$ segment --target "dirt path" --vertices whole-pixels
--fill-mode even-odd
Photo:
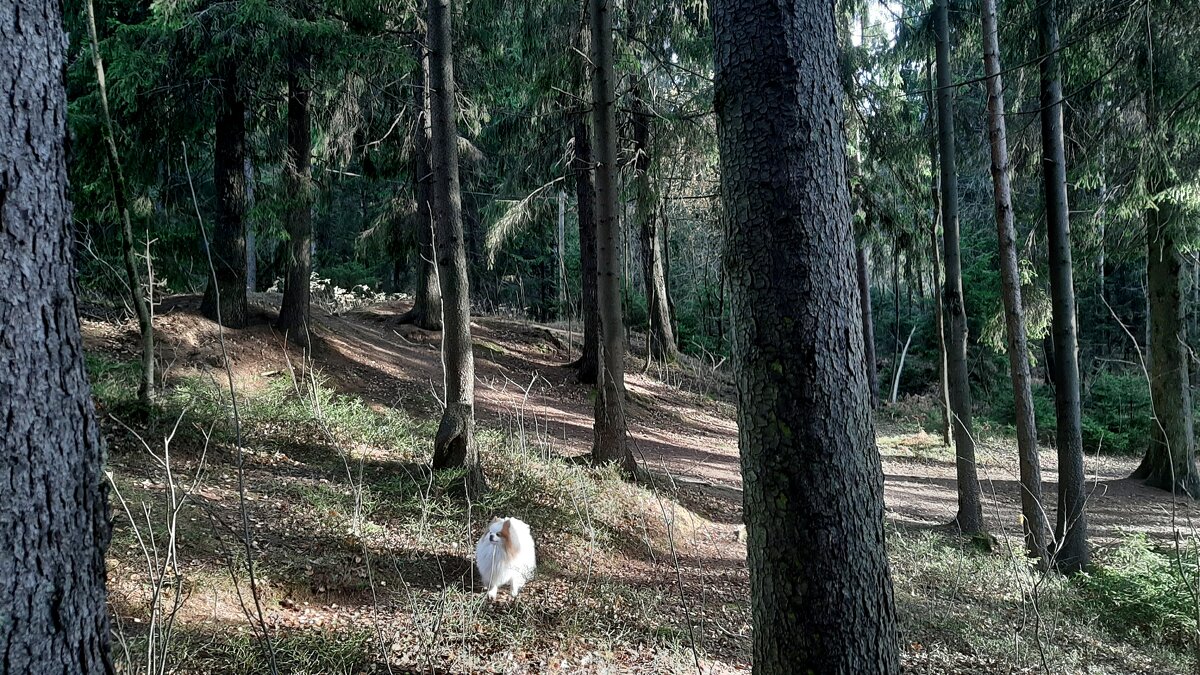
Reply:
[[[565,330],[507,319],[478,318],[471,324],[476,345],[477,413],[482,427],[519,430],[531,444],[560,454],[581,455],[591,449],[593,401],[567,364],[578,354]],[[675,476],[720,503],[724,523],[739,521],[741,504],[735,412],[727,373],[705,377],[681,368],[667,373],[642,374],[644,364],[635,353],[627,361],[628,419],[635,450],[646,469]],[[358,394],[375,405],[400,407],[426,419],[436,415],[441,384],[440,335],[396,322],[407,307],[398,303],[334,316],[315,310],[313,362],[338,390]],[[891,421],[885,411],[877,424],[885,477],[885,498],[889,519],[902,526],[925,527],[950,522],[956,509],[953,454],[931,435],[913,431],[914,425]],[[1092,539],[1101,545],[1113,542],[1134,531],[1169,541],[1176,530],[1191,531],[1189,505],[1126,478],[1137,462],[1129,458],[1089,457],[1085,465],[1090,481],[1089,514]],[[1018,477],[1015,450],[1008,439],[980,438],[979,460],[989,529],[1003,538],[1018,536]],[[180,362],[214,359],[215,327],[195,314],[195,298],[180,298],[168,303],[162,319],[167,346]],[[271,312],[263,307],[260,324],[226,334],[242,370],[252,373],[280,368],[285,361],[279,337],[266,324]],[[1052,518],[1057,474],[1053,449],[1043,449],[1043,475]],[[295,351],[290,358],[298,364],[304,355]]]

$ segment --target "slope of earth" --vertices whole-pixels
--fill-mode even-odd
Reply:
[[[630,432],[639,461],[655,477],[645,486],[628,485],[610,472],[571,461],[590,450],[592,398],[565,365],[578,355],[578,337],[563,328],[490,317],[474,320],[478,423],[491,493],[471,505],[447,492],[450,481],[425,469],[440,408],[439,335],[398,323],[405,306],[387,304],[336,315],[315,310],[311,351],[287,347],[269,327],[276,298],[259,294],[249,328],[223,331],[198,315],[195,296],[170,297],[158,309],[159,356],[168,386],[155,411],[138,410],[132,402],[135,327],[101,319],[83,321],[94,386],[110,447],[117,530],[110,558],[112,599],[127,671],[166,661],[175,672],[735,672],[748,669],[749,613],[733,392],[724,365],[687,359],[679,367],[646,369],[636,335],[627,366]],[[1041,582],[1019,558],[1015,454],[1008,439],[981,439],[981,471],[1000,552],[988,555],[931,526],[951,520],[955,506],[953,455],[898,410],[880,420],[891,550],[908,672],[1175,672],[1179,667],[1171,651],[1134,648],[1134,636],[1116,636],[1093,620],[1064,581]],[[1187,512],[1162,495],[1120,478],[1132,468],[1127,461],[1090,457],[1092,532],[1101,544],[1116,545],[1129,529],[1167,538]],[[492,515],[516,515],[532,523],[539,545],[540,573],[519,602],[483,603],[471,565],[473,542]],[[1046,456],[1047,502],[1053,503],[1053,462]],[[233,418],[227,373],[241,405]]]

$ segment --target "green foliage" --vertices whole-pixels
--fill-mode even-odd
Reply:
[[[1185,547],[1178,552],[1156,549],[1144,535],[1134,535],[1105,556],[1102,563],[1089,573],[1081,575],[1074,582],[1088,606],[1106,627],[1116,634],[1126,635],[1150,644],[1167,646],[1180,651],[1190,650],[1197,642],[1197,583],[1200,579],[1195,547]]]
[[[341,263],[321,268],[318,273],[323,277],[332,281],[334,286],[346,289],[352,289],[357,286],[366,285],[372,288],[379,288],[382,280],[376,270],[369,269],[357,259]]]
[[[1084,451],[1090,453],[1100,452],[1124,455],[1137,455],[1145,451],[1152,421],[1148,388],[1145,379],[1137,376],[1101,371],[1085,382],[1081,400],[1081,422]],[[1053,443],[1056,435],[1056,423],[1054,393],[1050,385],[1036,384],[1033,388],[1033,400],[1039,439],[1045,443]],[[1005,380],[995,387],[988,398],[988,419],[1004,428],[1012,429],[1016,417],[1011,384]]]

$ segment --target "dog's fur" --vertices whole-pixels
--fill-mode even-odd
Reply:
[[[494,600],[501,586],[511,583],[511,594],[515,599],[524,585],[531,577],[536,567],[536,560],[534,544],[528,525],[517,518],[497,518],[492,520],[487,531],[478,542],[476,549],[476,563],[489,598]]]

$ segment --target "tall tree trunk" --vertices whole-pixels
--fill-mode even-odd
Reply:
[[[430,52],[416,44],[418,66],[415,72],[415,95],[419,103],[420,115],[415,130],[412,171],[416,204],[414,223],[416,230],[416,283],[413,308],[400,318],[401,323],[411,323],[426,330],[442,330],[443,321],[442,292],[436,265],[436,258],[432,198],[433,171],[430,163],[431,141],[430,119],[431,95],[429,84]]]
[[[930,227],[930,248],[932,275],[932,293],[935,304],[935,321],[937,332],[938,356],[938,406],[940,411],[939,430],[943,443],[948,447],[951,443],[951,423],[953,414],[950,407],[945,322],[945,311],[943,301],[941,271],[941,256],[938,241],[938,227],[941,221],[941,198],[938,169],[938,130],[934,123],[929,126],[928,142],[931,165],[931,191],[932,213]],[[933,63],[929,61],[927,69],[927,81],[930,92],[926,100],[927,112],[930,119],[936,118],[933,89]]]
[[[1183,261],[1173,228],[1180,228],[1178,208],[1165,200],[1146,212],[1148,249],[1147,277],[1150,308],[1150,390],[1154,417],[1150,441],[1144,459],[1132,477],[1144,480],[1150,486],[1200,498],[1200,477],[1196,469],[1194,427],[1186,345],[1182,271]]]
[[[883,522],[883,478],[875,443],[863,354],[862,320],[856,295],[843,128],[843,93],[839,77],[833,4],[819,1],[780,3],[763,0],[717,0],[713,12],[716,51],[715,94],[727,241],[724,261],[732,289],[734,358],[739,396],[738,414],[753,619],[753,661],[755,673],[897,673],[899,652]]]
[[[870,272],[865,247],[860,245],[856,247],[856,264],[858,292],[862,322],[862,328],[864,344],[864,359],[867,375],[872,408],[877,408],[879,404],[879,390],[877,366],[874,339],[874,328],[871,303]]]
[[[5,291],[0,307],[0,452],[4,488],[0,512],[0,672],[98,675],[114,672],[110,657],[105,556],[110,537],[105,478],[102,473],[103,443],[88,384],[76,307],[66,163],[67,103],[64,81],[66,41],[59,1],[13,0],[0,5],[0,69],[0,212],[0,287]]]
[[[1067,575],[1085,569],[1090,562],[1085,505],[1086,500],[1080,412],[1080,383],[1077,353],[1076,316],[1070,239],[1062,111],[1062,90],[1059,69],[1059,43],[1056,14],[1057,0],[1042,0],[1036,4],[1039,46],[1042,55],[1040,87],[1043,185],[1046,211],[1055,371],[1056,436],[1059,474],[1055,566]]]
[[[86,0],[86,11],[94,68],[96,73],[105,128],[105,141],[109,171],[113,188],[114,202],[122,220],[121,243],[126,276],[139,325],[142,352],[138,399],[144,406],[153,400],[155,389],[155,358],[154,339],[151,309],[138,268],[127,191],[115,139],[115,131],[108,104],[105,71],[100,51],[92,0]]]
[[[483,487],[483,476],[474,437],[474,364],[470,320],[470,301],[467,263],[462,221],[458,155],[457,111],[453,62],[450,0],[428,0],[428,20],[430,111],[433,209],[436,226],[437,271],[443,299],[443,325],[442,356],[445,380],[445,408],[435,439],[433,465],[435,469],[462,467],[466,469],[466,489],[472,494]]]
[[[247,149],[243,162],[243,180],[245,188],[245,199],[247,216],[246,223],[246,286],[248,294],[256,292],[257,284],[257,240],[254,220],[251,216],[255,206],[255,188],[254,169],[251,150],[248,142]],[[245,116],[248,138],[252,130],[253,114],[248,106]]]
[[[948,0],[936,0],[934,12],[936,39],[938,132],[941,207],[946,273],[944,292],[945,306],[949,319],[946,329],[948,383],[956,457],[956,470],[959,510],[954,522],[963,533],[975,534],[984,532],[980,489],[975,457],[967,351],[967,327],[961,276],[956,159],[953,102],[955,92],[950,71],[950,32],[948,18]]]
[[[574,153],[572,168],[575,178],[580,249],[581,289],[581,305],[583,317],[583,340],[581,356],[575,364],[578,369],[578,378],[581,383],[594,384],[598,382],[599,362],[599,327],[600,323],[597,296],[597,284],[598,278],[596,254],[597,248],[595,212],[595,189],[593,175],[593,162],[589,124],[583,113],[575,119],[574,132]]]
[[[893,234],[892,260],[893,321],[893,343],[892,380],[897,380],[902,343],[900,339],[901,331],[900,316],[899,249],[898,237]],[[895,399],[889,399],[889,403],[895,403]]]
[[[615,123],[615,86],[612,23],[612,0],[589,0],[589,16],[592,69],[592,113],[596,147],[595,184],[596,188],[597,300],[600,339],[599,380],[595,411],[593,462],[618,462],[626,473],[632,474],[637,468],[627,439],[624,374],[625,340],[622,315],[621,274],[621,230],[617,215],[619,193],[616,188],[617,142]]]
[[[643,277],[647,302],[650,359],[661,361],[674,361],[678,356],[670,313],[661,238],[659,233],[658,212],[650,182],[650,111],[643,98],[640,85],[635,83],[632,91],[634,111],[632,120],[635,160],[635,217],[639,226]],[[635,23],[631,22],[630,34],[636,34]]]
[[[557,225],[555,234],[556,254],[556,272],[557,302],[555,317],[561,319],[568,315],[568,302],[565,251],[566,244],[565,235],[566,191],[560,188],[557,194]]]
[[[309,340],[312,234],[311,207],[313,190],[311,175],[311,135],[309,61],[306,55],[293,55],[288,74],[287,139],[287,164],[284,175],[288,197],[287,220],[286,226],[288,233],[285,285],[276,327],[294,344],[307,345]]]
[[[230,63],[225,65],[220,87],[221,94],[216,117],[214,152],[214,181],[216,196],[216,214],[215,225],[210,243],[213,271],[201,304],[201,311],[204,316],[229,327],[243,327],[247,317],[245,223],[246,199],[244,179],[244,160],[246,148],[245,107],[236,70],[236,64]]]
[[[1043,504],[1040,465],[1032,392],[1026,327],[1022,302],[1021,285],[1009,172],[1010,168],[1006,134],[1004,97],[995,0],[985,0],[981,6],[984,66],[987,77],[989,137],[991,148],[991,165],[1006,328],[1010,375],[1014,395],[1025,544],[1029,555],[1037,560],[1041,569],[1048,569],[1049,563],[1047,546],[1048,526]]]

